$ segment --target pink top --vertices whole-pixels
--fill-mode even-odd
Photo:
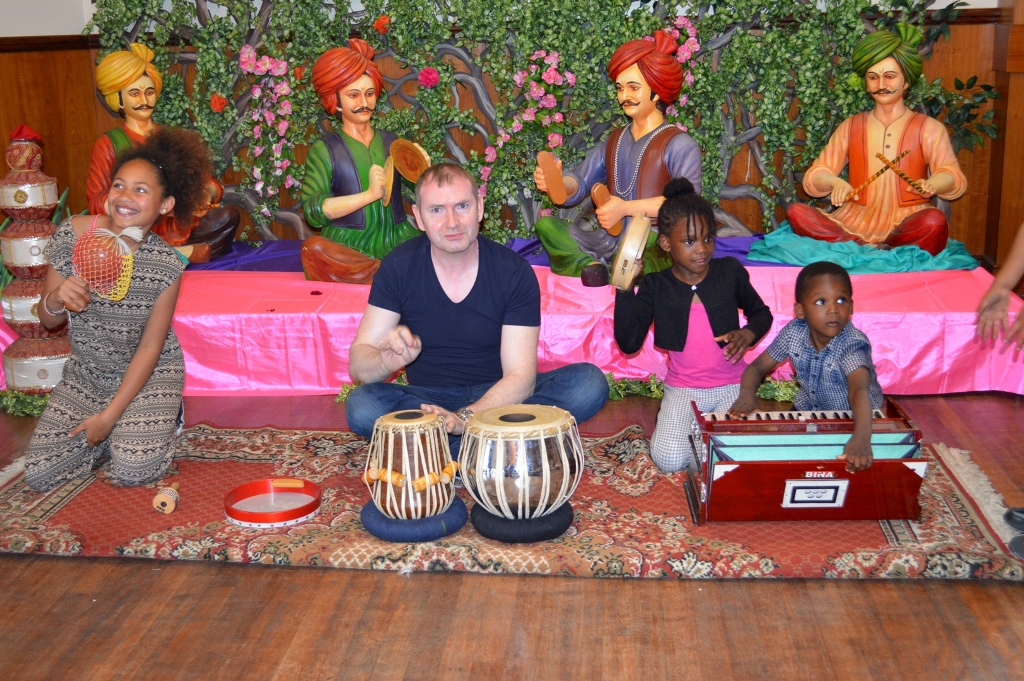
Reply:
[[[678,352],[669,352],[669,363],[665,383],[671,387],[705,389],[740,383],[742,375],[747,363],[742,359],[735,364],[725,359],[724,350],[715,341],[706,310],[702,303],[695,300],[690,309],[686,342],[683,350]]]

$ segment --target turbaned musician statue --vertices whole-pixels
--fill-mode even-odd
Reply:
[[[827,214],[805,204],[791,204],[786,215],[795,234],[830,242],[853,241],[885,248],[914,245],[936,256],[947,246],[949,228],[944,214],[929,202],[934,194],[951,201],[965,194],[967,183],[954,154],[946,128],[941,122],[908,108],[903,101],[906,93],[922,75],[922,60],[916,47],[923,37],[916,27],[899,23],[898,32],[880,31],[868,35],[853,50],[853,69],[875,102],[875,108],[844,120],[803,177],[803,189],[813,197],[829,197],[836,210]],[[839,176],[845,166],[849,166],[848,181]]]

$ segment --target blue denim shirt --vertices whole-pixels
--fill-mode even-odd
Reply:
[[[811,340],[810,329],[806,321],[801,319],[794,319],[786,325],[765,351],[776,361],[781,362],[790,359],[799,384],[799,391],[794,402],[794,408],[801,411],[814,410],[850,410],[847,376],[860,367],[866,367],[870,374],[870,396],[873,409],[881,408],[883,401],[883,395],[871,357],[871,345],[866,335],[850,323],[818,353]]]

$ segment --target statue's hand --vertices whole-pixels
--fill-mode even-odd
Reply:
[[[849,200],[856,197],[853,196],[853,186],[838,177],[833,185],[830,197],[831,204],[837,207],[841,207]]]
[[[602,228],[608,230],[629,214],[627,202],[617,196],[612,195],[603,205],[596,210],[596,215]]]
[[[911,190],[927,198],[929,198],[937,193],[938,193],[931,180],[932,179],[924,179],[917,182],[918,187],[920,187],[920,191],[911,184]]]
[[[548,188],[544,174],[538,164],[535,168],[533,175],[534,180],[538,190],[547,194],[548,192]],[[555,157],[555,165],[559,172],[561,173],[563,165],[562,161]]]
[[[368,190],[373,201],[383,199],[385,184],[385,176],[384,169],[380,166],[375,164],[370,167],[368,178],[369,178],[369,185]]]

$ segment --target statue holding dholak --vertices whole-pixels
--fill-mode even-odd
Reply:
[[[630,121],[630,125],[612,129],[607,139],[588,151],[584,161],[570,172],[563,172],[562,163],[545,152],[539,155],[534,177],[537,188],[548,194],[556,205],[574,206],[591,195],[596,205],[596,223],[585,216],[573,223],[553,217],[540,218],[534,229],[550,258],[552,272],[568,276],[580,276],[585,286],[602,286],[610,282],[608,269],[634,216],[656,216],[663,200],[662,189],[672,179],[687,177],[699,192],[701,185],[701,150],[689,135],[665,120],[665,109],[679,97],[683,82],[683,70],[675,56],[678,46],[675,39],[666,31],[655,31],[653,39],[631,41],[619,47],[609,61],[608,72],[616,87],[618,103]],[[657,248],[657,233],[651,230],[642,257],[646,272],[660,271],[671,265],[671,258]]]
[[[117,157],[139,145],[159,127],[152,119],[162,88],[162,77],[153,62],[154,56],[152,49],[134,42],[129,49],[110,53],[100,61],[95,73],[97,88],[111,110],[118,112],[125,121],[99,137],[93,146],[86,188],[89,212],[94,215],[108,215],[106,202],[113,180],[111,176]],[[191,262],[203,262],[229,251],[242,216],[241,209],[235,206],[219,206],[223,191],[221,184],[211,176],[208,181],[208,203],[199,209],[190,223],[184,224],[166,214],[151,227],[154,232]]]
[[[382,258],[396,246],[420,233],[406,217],[397,170],[413,183],[431,161],[420,146],[397,138],[388,131],[375,129],[372,124],[375,108],[384,86],[383,78],[373,62],[374,49],[362,39],[352,38],[348,47],[333,48],[325,52],[312,67],[312,83],[326,112],[340,119],[340,126],[310,147],[305,163],[305,173],[301,191],[304,214],[308,224],[321,234],[305,239],[301,252],[304,271],[308,279],[370,284]]]
[[[830,242],[851,241],[883,247],[915,245],[935,256],[944,249],[948,240],[948,224],[944,213],[930,204],[932,195],[953,201],[966,191],[966,179],[959,166],[943,123],[908,108],[903,101],[906,93],[922,75],[922,60],[916,47],[922,38],[919,28],[899,23],[897,32],[879,31],[864,38],[853,50],[853,70],[876,104],[873,109],[843,120],[818,158],[809,167],[803,178],[804,190],[813,197],[828,197],[836,210],[827,214],[805,204],[791,204],[786,215],[795,234]],[[839,175],[848,166],[848,181]]]

